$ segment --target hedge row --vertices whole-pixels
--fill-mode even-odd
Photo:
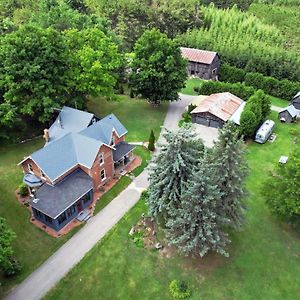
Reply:
[[[247,86],[243,83],[231,83],[216,81],[204,81],[200,87],[198,88],[194,88],[195,92],[199,93],[197,94],[209,95],[214,93],[229,92],[235,95],[244,100],[246,100],[252,96],[255,92],[254,88],[250,86]]]
[[[284,79],[285,80],[279,80],[273,77],[265,76],[260,73],[252,73],[254,72],[247,73],[243,70],[226,64],[222,64],[220,70],[219,78],[221,82],[240,83],[244,82],[245,85],[254,87],[256,89],[261,89],[267,94],[280,98],[285,99],[289,101],[300,89],[300,82],[295,82]]]

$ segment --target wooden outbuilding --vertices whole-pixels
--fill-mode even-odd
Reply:
[[[290,123],[295,121],[298,116],[298,112],[294,105],[290,105],[279,112],[278,117],[281,122],[283,122]]]
[[[296,109],[300,110],[300,90],[292,99],[290,104],[293,105]]]
[[[210,80],[218,80],[218,77],[220,65],[220,58],[217,52],[210,51],[191,48],[180,47],[180,49],[183,57],[188,60],[188,66],[187,71],[189,76],[195,76],[203,79]]]

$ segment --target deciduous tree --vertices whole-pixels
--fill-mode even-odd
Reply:
[[[164,100],[169,100],[173,101],[178,99],[178,93],[182,87],[184,87],[187,76],[186,68],[187,62],[182,57],[179,48],[175,42],[171,40],[164,34],[155,29],[149,31],[145,31],[143,35],[138,40],[134,47],[135,57],[132,63],[132,72],[130,75],[130,84],[135,90],[139,94],[143,96],[151,102],[157,104]]]

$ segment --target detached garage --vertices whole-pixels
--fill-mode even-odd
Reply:
[[[228,92],[222,93],[213,94],[209,96],[205,99],[191,112],[192,118],[192,122],[210,127],[222,128],[225,123],[230,120],[239,125],[240,117],[246,103],[243,100]]]

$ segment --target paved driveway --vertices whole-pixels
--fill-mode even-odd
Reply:
[[[218,130],[217,128],[209,127],[203,125],[197,124],[192,124],[192,128],[202,140],[205,146],[211,148],[218,137]]]

